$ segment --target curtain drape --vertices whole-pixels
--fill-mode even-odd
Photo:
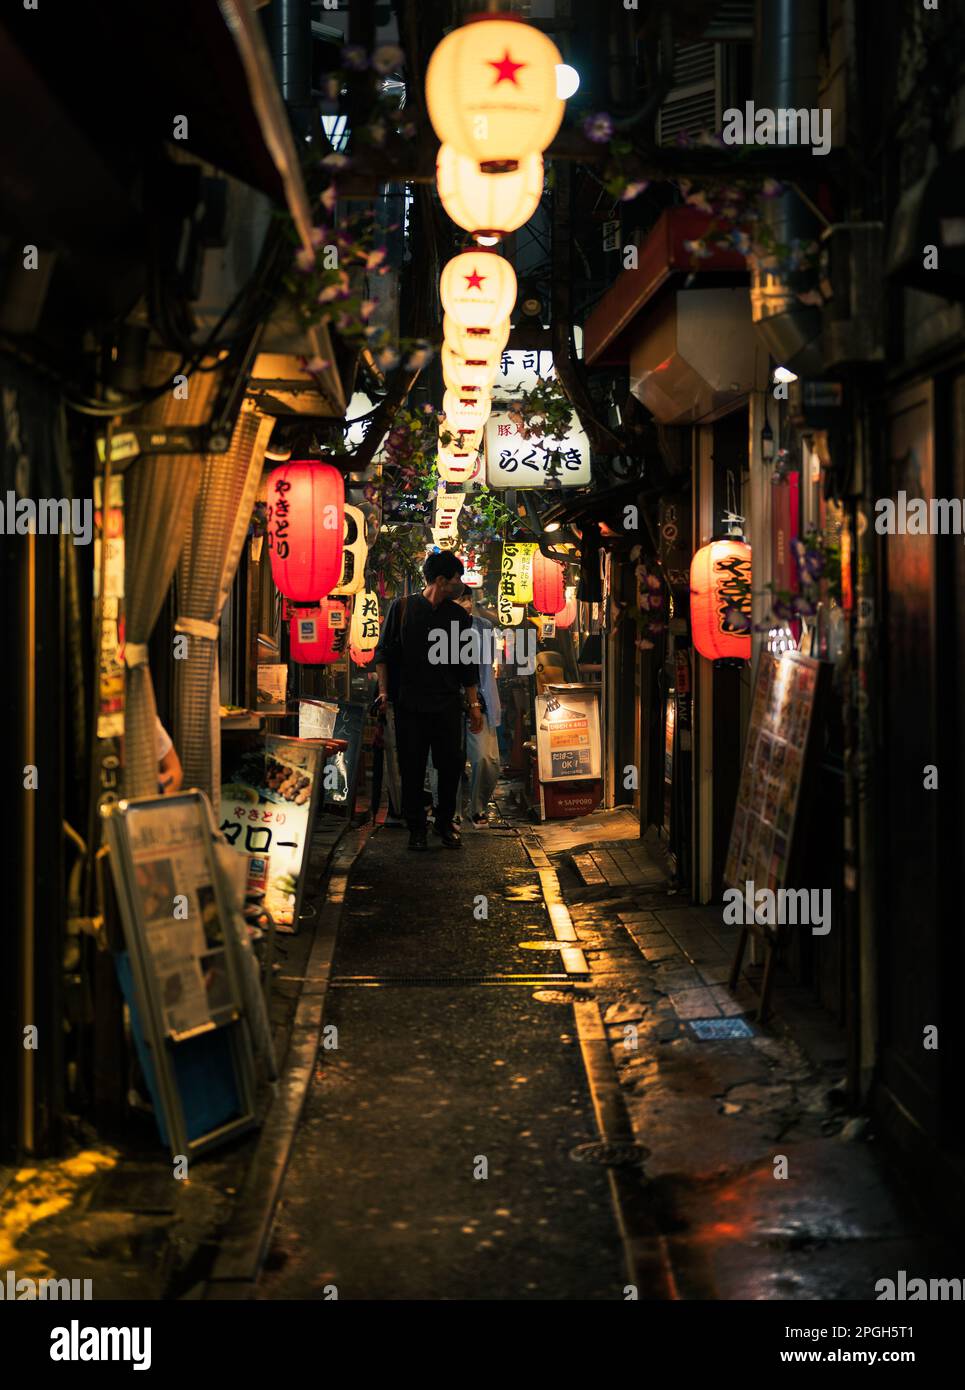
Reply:
[[[260,483],[264,456],[274,421],[252,409],[243,409],[237,421],[227,454],[206,456],[203,462],[199,489],[178,565],[178,619],[175,630],[188,636],[188,658],[176,664],[176,741],[184,771],[184,785],[204,789],[217,809],[221,783],[218,655],[219,621],[239,562]]]
[[[141,455],[124,472],[125,538],[125,687],[124,790],[128,797],[158,793],[158,765],[155,734],[156,712],[153,684],[147,656],[147,645],[175,570],[202,476],[200,455]],[[218,372],[195,372],[190,378],[188,398],[180,399],[169,391],[139,411],[134,423],[141,425],[185,425],[205,422],[218,382]],[[176,370],[180,359],[172,353],[155,354],[149,381],[160,384]]]

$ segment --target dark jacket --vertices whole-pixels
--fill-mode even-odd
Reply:
[[[410,594],[391,603],[382,629],[374,663],[387,665],[389,699],[403,709],[432,712],[450,708],[461,700],[463,687],[479,685],[478,663],[462,660],[464,631],[472,631],[472,618],[458,605],[448,598],[435,608],[420,594]]]

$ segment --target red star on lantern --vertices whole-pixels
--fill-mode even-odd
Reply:
[[[465,277],[467,281],[467,288],[477,288],[481,289],[481,285],[487,277],[482,277],[474,268],[473,272]]]
[[[488,64],[496,69],[497,75],[494,86],[505,80],[510,82],[514,85],[518,85],[515,73],[527,64],[513,62],[507,49],[502,60],[487,60]]]

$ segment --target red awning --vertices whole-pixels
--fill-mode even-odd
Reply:
[[[584,327],[584,351],[586,364],[608,365],[623,364],[627,359],[629,346],[623,334],[634,318],[673,274],[693,272],[747,272],[746,258],[738,251],[712,248],[708,257],[697,260],[684,243],[702,239],[714,218],[710,214],[687,205],[665,210],[638,250],[638,268],[623,271],[590,315]]]

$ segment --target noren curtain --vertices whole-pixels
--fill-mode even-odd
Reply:
[[[178,565],[178,619],[175,630],[188,637],[188,659],[176,662],[176,740],[184,771],[184,785],[204,789],[217,809],[221,783],[218,655],[219,621],[239,562],[261,478],[265,450],[275,421],[250,408],[241,410],[227,454],[205,456],[195,505]]]
[[[198,491],[202,467],[199,455],[141,455],[124,472],[125,536],[125,694],[124,789],[127,796],[152,795],[158,791],[158,765],[155,734],[156,706],[146,647],[173,576]],[[136,424],[166,426],[204,423],[220,376],[217,372],[197,372],[192,375],[188,397],[179,400],[171,390],[137,413]],[[176,371],[180,359],[172,353],[157,353],[149,379],[158,385]]]

